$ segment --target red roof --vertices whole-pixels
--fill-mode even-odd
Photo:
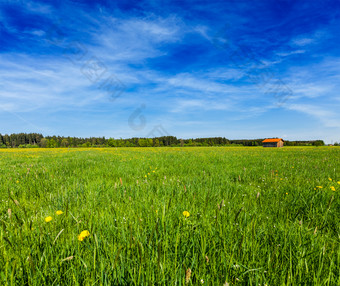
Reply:
[[[270,139],[266,139],[262,141],[262,143],[273,142],[285,141],[281,138],[270,138],[272,139],[268,138]]]

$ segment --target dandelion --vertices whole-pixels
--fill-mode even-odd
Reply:
[[[143,176],[146,178],[147,178],[147,175]]]
[[[86,237],[90,236],[90,234],[88,230],[85,230],[83,231],[79,234],[78,239],[79,241],[83,241]]]
[[[332,179],[330,178],[327,179],[330,181],[332,181]]]
[[[333,186],[332,186],[329,188],[333,191],[335,191],[335,187]]]
[[[190,213],[188,211],[184,211],[183,214],[184,217],[186,218],[190,216]]]
[[[286,194],[287,195],[288,195],[287,191]]]
[[[57,212],[56,210],[56,215],[62,215],[63,213],[63,211],[59,210]]]
[[[52,221],[52,217],[50,216],[49,216],[45,218],[45,222],[47,223],[51,221]]]
[[[324,187],[320,186],[317,186],[317,188],[322,189]]]
[[[336,182],[339,184],[340,184],[340,181]]]

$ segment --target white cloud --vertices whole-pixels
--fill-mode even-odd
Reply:
[[[316,118],[321,121],[324,125],[326,127],[333,127],[340,128],[340,117],[339,113],[333,112],[330,108],[326,109],[326,108],[319,105],[305,104],[291,104],[286,106],[287,109],[296,111],[301,112],[308,115]]]
[[[277,55],[282,57],[286,57],[292,55],[305,53],[305,50],[293,50],[295,51],[285,52],[278,52]]]
[[[305,46],[310,44],[314,42],[314,39],[310,38],[299,38],[295,39],[292,41],[294,45],[301,46]]]
[[[174,43],[180,41],[185,34],[189,32],[182,21],[176,17],[170,16],[171,17],[165,18],[125,19],[107,18],[107,22],[100,26],[99,30],[95,31],[92,35],[95,45],[88,48],[94,53],[99,55],[107,61],[126,64],[135,64],[140,63],[149,58],[153,58],[166,55],[166,50],[162,48],[164,44]]]
[[[50,14],[53,10],[51,6],[46,4],[42,4],[37,2],[29,1],[14,1],[16,2],[20,2],[20,5],[23,6],[27,10],[34,13],[42,14],[47,15],[45,14]]]
[[[176,100],[174,104],[173,103],[174,108],[172,108],[171,112],[178,113],[191,113],[189,112],[200,110],[198,111],[219,110],[229,110],[232,108],[232,104],[229,100],[225,99],[220,100],[216,99],[178,99],[180,100]]]
[[[291,40],[291,44],[294,46],[302,47],[317,43],[325,40],[329,37],[328,31],[324,30],[318,30],[310,34],[303,34],[294,38]]]

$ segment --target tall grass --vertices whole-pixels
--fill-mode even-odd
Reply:
[[[229,285],[340,285],[340,252],[339,245],[340,233],[339,168],[340,148],[227,148],[145,148],[0,150],[0,285]],[[88,229],[89,236],[80,241],[78,235]],[[44,222],[49,215],[53,221]],[[185,217],[183,211],[188,211],[190,215]],[[55,213],[59,210],[63,211],[60,216]]]

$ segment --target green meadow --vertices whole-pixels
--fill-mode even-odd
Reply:
[[[242,147],[201,147],[165,148],[114,148],[0,149],[0,285],[276,285],[340,285],[340,194],[340,147],[286,147],[282,148]]]

